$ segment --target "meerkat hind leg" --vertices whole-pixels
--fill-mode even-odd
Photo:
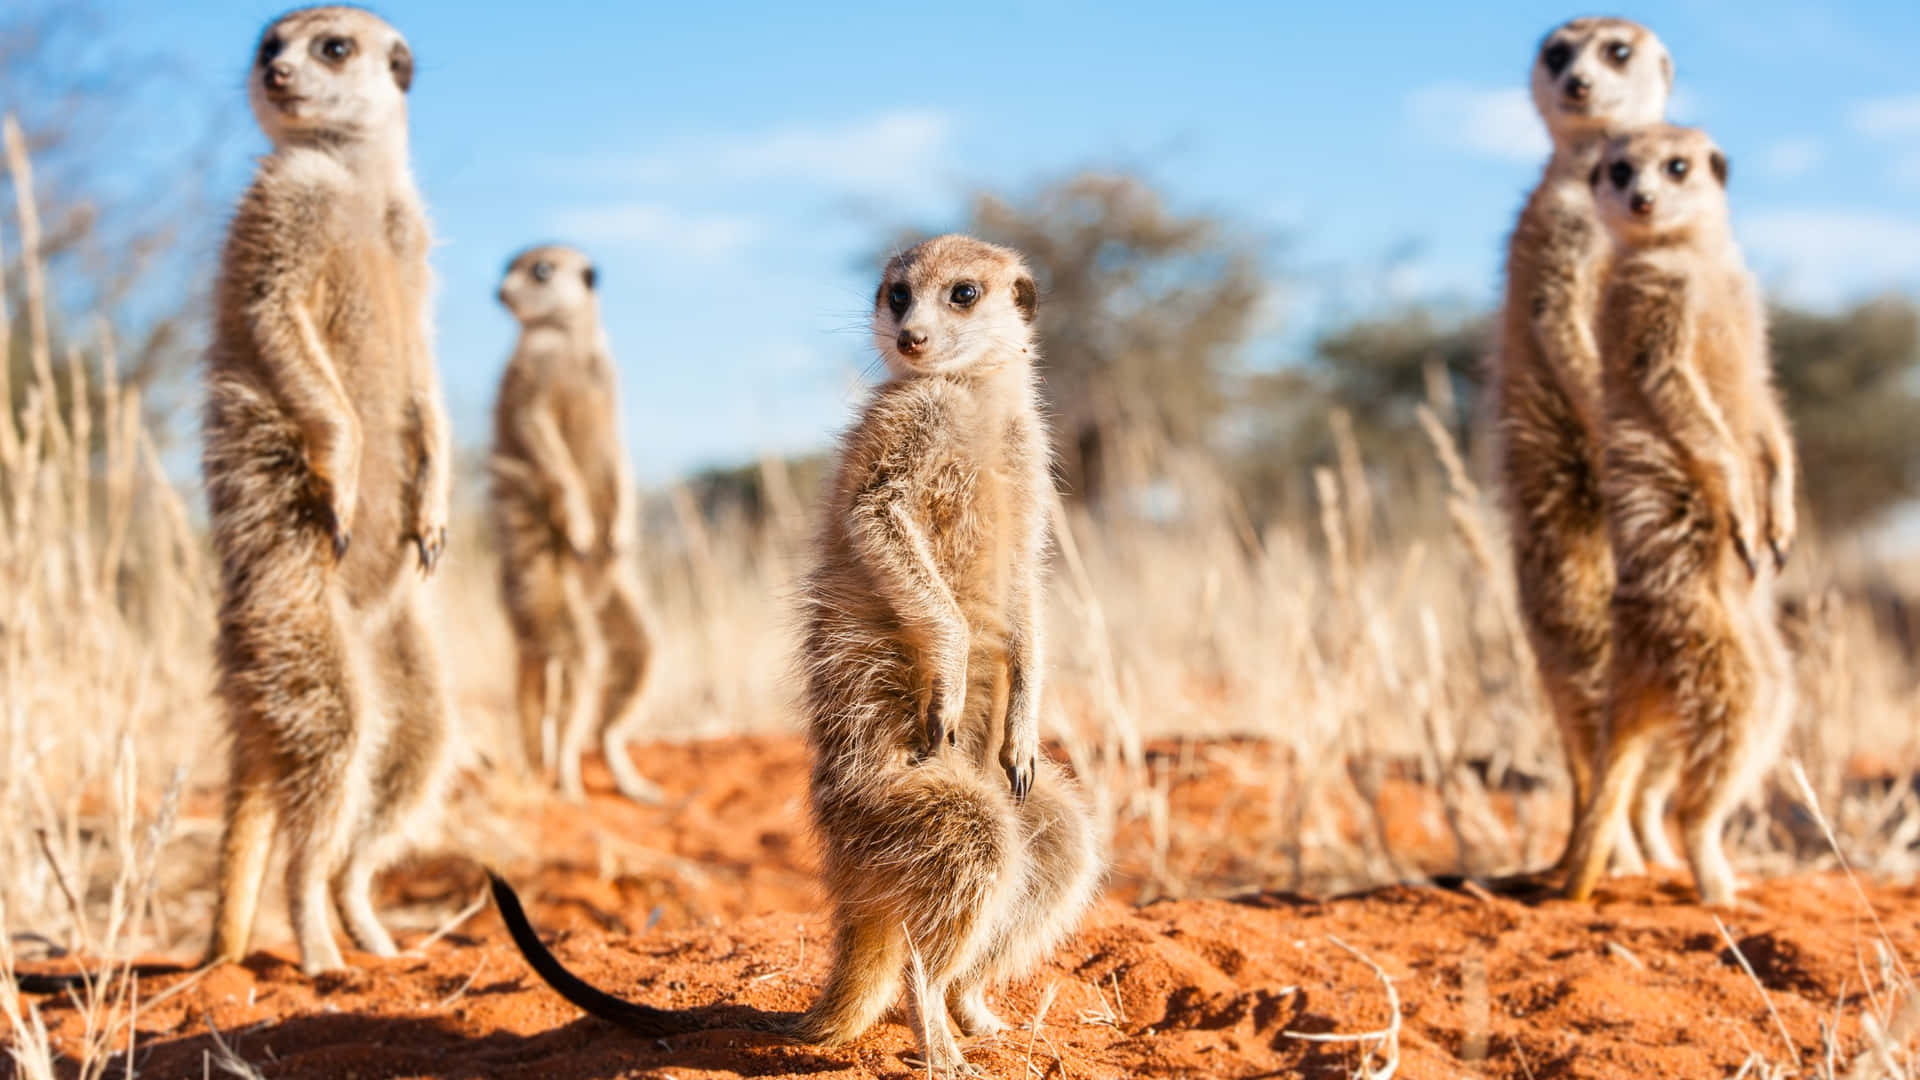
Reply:
[[[1638,785],[1654,733],[1645,724],[1650,717],[1635,717],[1634,722],[1620,726],[1609,749],[1591,800],[1576,825],[1569,846],[1564,893],[1569,899],[1587,900],[1606,871],[1614,842],[1628,827],[1629,803]]]
[[[833,964],[826,987],[817,1001],[797,1023],[793,1034],[809,1042],[832,1047],[849,1042],[872,1025],[897,999],[901,985],[900,977],[908,956],[904,929],[881,917],[848,918],[843,914],[843,923],[837,931]]]
[[[214,930],[206,958],[207,963],[234,962],[244,958],[268,869],[277,817],[271,762],[264,748],[249,747],[236,735],[225,823],[219,858],[219,888]]]
[[[578,573],[567,573],[560,578],[568,624],[558,716],[560,725],[558,755],[559,789],[565,798],[581,802],[586,798],[581,771],[581,759],[597,720],[606,668],[606,651],[592,605],[588,601],[583,583]]]
[[[638,803],[659,804],[664,798],[659,788],[640,774],[632,759],[629,744],[651,673],[653,643],[632,584],[618,571],[598,612],[602,637],[607,646],[601,737],[602,751],[619,792]]]
[[[986,1005],[985,988],[1029,972],[1066,935],[1094,897],[1101,871],[1090,817],[1061,771],[1043,760],[1029,797],[1017,810],[1027,856],[1020,888],[989,933],[982,952],[962,978],[954,980],[946,1004],[965,1035],[980,1036],[1004,1030],[1007,1024]]]
[[[404,835],[407,822],[428,799],[442,764],[447,736],[446,700],[439,660],[418,609],[419,599],[410,597],[401,602],[376,645],[378,675],[394,725],[374,775],[369,806],[344,867],[334,881],[335,899],[349,933],[361,948],[380,957],[397,955],[396,945],[375,914],[371,899],[372,879],[394,847],[393,838]]]
[[[1680,764],[1678,755],[1672,755],[1648,770],[1634,799],[1632,814],[1632,827],[1641,851],[1651,866],[1667,869],[1674,869],[1684,865],[1676,851],[1667,832],[1665,819],[1669,798],[1677,782]]]

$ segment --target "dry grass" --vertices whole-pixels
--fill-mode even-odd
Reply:
[[[1255,886],[1334,890],[1444,869],[1490,872],[1540,865],[1565,826],[1567,788],[1512,603],[1495,516],[1436,416],[1426,416],[1449,527],[1395,519],[1348,437],[1337,437],[1338,459],[1316,477],[1320,513],[1307,520],[1250,521],[1213,462],[1167,455],[1182,502],[1172,518],[1094,517],[1060,506],[1045,720],[1145,875],[1148,895],[1199,895]],[[0,408],[0,899],[0,1002],[21,1076],[54,1076],[53,1051],[32,1008],[11,991],[14,957],[72,952],[117,962],[84,999],[94,1027],[77,1072],[100,1076],[131,1048],[135,953],[193,954],[205,940],[220,792],[219,720],[210,697],[215,582],[188,493],[167,478],[135,393],[117,382],[112,339],[100,330],[53,356],[27,160],[10,123],[7,161],[18,197],[11,239],[0,229],[0,269],[19,267],[21,282],[0,282],[0,342],[25,339],[30,379],[18,419]],[[1794,567],[1804,708],[1790,748],[1806,770],[1807,792],[1777,780],[1733,837],[1742,865],[1773,873],[1846,864],[1863,872],[1912,875],[1920,818],[1908,777],[1916,763],[1914,669],[1845,587],[1866,570],[1811,550]],[[772,461],[762,473],[775,512],[765,521],[703,516],[685,490],[652,499],[645,568],[668,650],[648,706],[664,739],[791,728],[789,590],[804,553],[806,502]],[[492,762],[511,762],[507,636],[478,519],[468,517],[438,593],[444,623],[461,631],[450,659],[475,807],[496,810],[459,815],[497,845],[515,837],[502,809],[534,795]],[[1919,1075],[1905,1049],[1920,1026],[1920,996],[1895,958],[1884,982],[1901,993],[1861,1003],[1866,1044],[1833,1049],[1820,1076]],[[1204,767],[1247,778],[1235,851],[1170,805],[1180,779]],[[1411,861],[1387,827],[1388,803],[1422,797],[1453,853],[1439,866]],[[1898,782],[1870,783],[1863,763],[1884,767]],[[1174,754],[1148,753],[1153,739],[1177,738]],[[0,403],[15,395],[0,364]]]

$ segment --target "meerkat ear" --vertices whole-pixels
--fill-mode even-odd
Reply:
[[[590,265],[583,270],[583,277],[585,284],[589,291],[595,290],[597,286],[597,271],[594,266]]]
[[[1730,168],[1728,158],[1720,150],[1712,150],[1709,156],[1710,169],[1718,182],[1724,188],[1727,182]]]
[[[389,67],[396,84],[403,93],[409,92],[412,81],[414,64],[410,49],[404,41],[395,41],[389,51]]]
[[[1031,277],[1023,275],[1013,283],[1013,297],[1015,305],[1025,322],[1031,323],[1035,315],[1037,304],[1037,293],[1034,281]]]

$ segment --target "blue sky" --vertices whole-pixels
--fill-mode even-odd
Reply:
[[[862,329],[880,248],[897,227],[957,225],[971,190],[1019,191],[1085,167],[1139,171],[1183,208],[1222,214],[1275,254],[1274,326],[1249,363],[1284,363],[1315,325],[1356,310],[1415,298],[1484,305],[1497,294],[1501,242],[1547,147],[1524,93],[1534,44],[1569,8],[1539,3],[1210,4],[1017,2],[974,5],[622,5],[426,0],[375,5],[412,41],[419,64],[411,105],[416,172],[437,227],[439,357],[459,440],[485,442],[489,401],[514,331],[491,297],[508,254],[530,242],[555,238],[587,248],[601,265],[607,325],[621,368],[630,444],[641,479],[655,483],[692,467],[820,446],[844,420],[871,357]],[[1706,126],[1732,155],[1735,226],[1769,288],[1823,306],[1888,288],[1920,289],[1920,2],[1875,0],[1848,5],[1686,0],[1624,11],[1660,32],[1678,61],[1677,119]],[[256,31],[286,5],[182,0],[109,6],[108,32],[137,48],[178,53],[183,70],[151,104],[155,125],[189,107],[223,112],[234,133],[221,157],[222,202],[237,196],[263,143],[247,116],[243,81]],[[211,222],[199,263],[210,268],[219,225]]]

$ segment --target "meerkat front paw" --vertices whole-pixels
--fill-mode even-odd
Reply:
[[[567,544],[576,557],[585,558],[594,551],[596,544],[596,533],[591,510],[583,498],[567,500],[562,529]]]
[[[445,524],[423,522],[416,525],[411,537],[416,546],[420,571],[423,576],[430,576],[437,567],[437,563],[444,553],[446,545],[447,530]]]
[[[329,537],[335,562],[343,560],[350,546],[355,495],[352,489],[316,470],[314,477],[317,522]]]
[[[1010,719],[999,753],[999,761],[1007,776],[1012,794],[1018,802],[1024,802],[1031,790],[1036,775],[1039,744],[1037,718],[1027,717],[1019,720]]]
[[[1777,569],[1783,569],[1793,546],[1797,530],[1796,508],[1791,490],[1782,485],[1775,484],[1770,491],[1767,533],[1767,542]]]
[[[926,718],[926,739],[929,753],[937,753],[943,745],[957,745],[957,730],[965,708],[966,664],[964,658],[955,670],[934,678]]]

